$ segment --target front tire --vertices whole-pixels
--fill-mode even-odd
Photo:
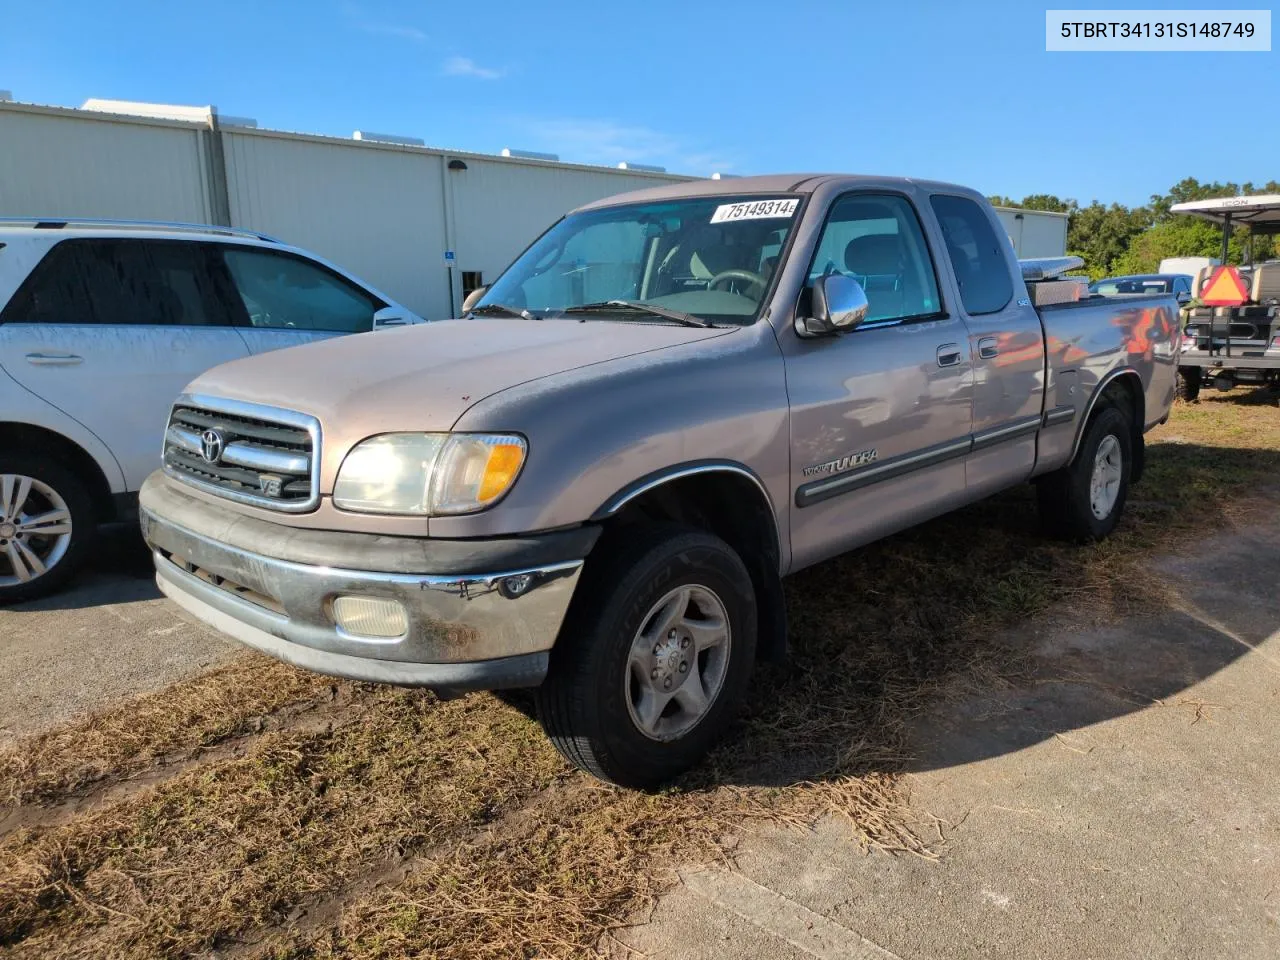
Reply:
[[[545,731],[562,755],[580,769],[624,787],[648,788],[663,783],[695,765],[728,728],[744,697],[755,658],[757,614],[750,576],[740,557],[717,536],[679,526],[657,526],[619,534],[619,542],[601,544],[588,563],[575,603],[552,653],[549,675],[537,692],[538,715]]]
[[[1178,399],[1186,403],[1197,403],[1202,383],[1202,374],[1199,367],[1183,367],[1177,371],[1177,378],[1176,394]]]
[[[1132,464],[1132,432],[1129,418],[1117,407],[1105,407],[1093,418],[1086,429],[1076,456],[1068,466],[1045,476],[1038,483],[1039,508],[1042,521],[1049,533],[1060,538],[1077,541],[1097,541],[1109,535],[1118,523],[1126,501]]]
[[[92,500],[83,482],[60,462],[38,454],[0,452],[0,605],[33,599],[50,594],[63,586],[83,560],[94,537],[96,526]]]

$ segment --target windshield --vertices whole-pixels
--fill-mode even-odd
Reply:
[[[1172,291],[1172,279],[1159,277],[1139,277],[1135,278],[1121,278],[1098,281],[1091,285],[1092,292],[1104,295],[1131,294],[1143,294],[1166,293]]]
[[[478,303],[476,308],[493,305],[526,310],[540,317],[555,316],[565,309],[614,300],[655,305],[715,323],[747,324],[755,321],[779,263],[780,255],[796,219],[800,201],[794,196],[779,195],[766,197],[706,197],[603,208],[570,215],[547,232],[508,269]]]

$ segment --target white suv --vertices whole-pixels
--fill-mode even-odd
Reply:
[[[336,336],[422,322],[418,316],[323,259],[255,233],[220,227],[145,222],[0,219],[0,604],[47,594],[62,584],[83,557],[99,523],[131,518],[139,485],[156,466],[169,407],[185,385],[208,368],[241,357]]]

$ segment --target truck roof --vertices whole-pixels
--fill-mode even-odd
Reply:
[[[636,202],[709,196],[735,196],[747,194],[812,193],[820,187],[838,181],[851,189],[859,187],[898,187],[908,184],[981,198],[980,194],[969,188],[954,184],[908,178],[867,175],[821,173],[790,173],[708,180],[697,180],[638,190],[612,196],[580,206],[574,212]]]

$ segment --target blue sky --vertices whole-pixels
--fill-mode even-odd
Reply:
[[[570,161],[655,163],[689,174],[827,170],[934,177],[1017,197],[1033,192],[1138,204],[1184,177],[1263,182],[1278,175],[1280,124],[1247,122],[1240,114],[1259,96],[1273,119],[1280,53],[1047,53],[1044,49],[1044,5],[884,2],[631,2],[427,2],[423,0],[221,0],[217,3],[44,0],[0,0],[0,84],[20,100],[76,106],[90,96],[216,106],[224,113],[257,118],[260,126],[347,136],[355,129],[420,136],[433,145],[493,153],[509,147],[554,151]],[[1211,121],[1219,106],[1232,114],[1219,124]]]

